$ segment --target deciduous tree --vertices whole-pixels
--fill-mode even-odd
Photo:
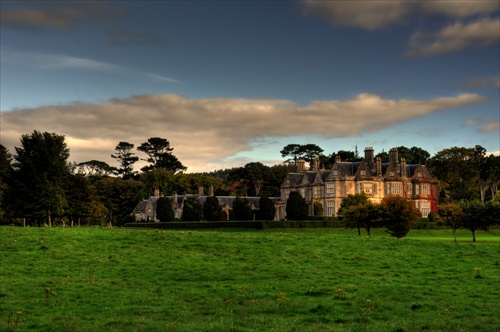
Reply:
[[[388,196],[383,198],[380,205],[379,214],[382,225],[386,227],[389,234],[394,237],[399,238],[406,236],[409,232],[414,224],[420,216],[420,212],[412,201],[400,196]]]
[[[447,203],[445,204],[440,204],[438,208],[439,221],[445,225],[452,228],[453,233],[454,237],[454,242],[456,242],[456,230],[460,228],[462,224],[464,216],[462,209],[460,205],[455,203]]]

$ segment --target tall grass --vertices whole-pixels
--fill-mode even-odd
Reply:
[[[299,331],[500,331],[500,236],[481,231],[477,243],[471,243],[470,232],[458,231],[458,243],[454,243],[451,232],[446,230],[413,230],[408,237],[397,240],[377,229],[370,238],[357,236],[356,232],[342,229],[290,229],[251,231],[219,230],[194,231],[68,228],[22,228],[2,227],[0,231],[1,268],[0,273],[0,330],[6,331]]]

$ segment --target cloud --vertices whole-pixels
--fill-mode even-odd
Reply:
[[[90,70],[128,76],[136,78],[140,78],[160,82],[179,82],[165,76],[116,65],[100,61],[89,59],[59,54],[49,54],[37,52],[26,52],[14,51],[6,49],[2,49],[1,53],[1,62],[19,65],[34,68],[40,70],[70,70],[75,69]]]
[[[403,21],[410,13],[414,6],[412,2],[404,1],[352,1],[348,2],[342,1],[326,1],[304,0],[302,3],[304,7],[302,13],[306,16],[318,17],[335,25],[357,27],[369,30],[381,29],[393,24]]]
[[[468,126],[479,126],[478,131],[481,132],[491,132],[500,131],[500,123],[496,122],[498,120],[490,119],[468,119],[465,125]]]
[[[402,23],[411,16],[439,15],[443,15],[454,18],[465,18],[477,15],[484,15],[497,12],[499,9],[497,1],[411,1],[403,0],[381,1],[330,1],[302,0],[303,9],[302,14],[309,17],[317,17],[334,25],[356,27],[368,30],[373,30],[385,28],[395,24]]]
[[[410,39],[406,54],[408,56],[431,56],[458,51],[470,47],[480,47],[498,43],[500,39],[500,19],[492,19],[484,18],[468,24],[458,23],[448,26],[436,32],[416,32]]]
[[[192,171],[210,170],[227,165],[233,165],[240,152],[252,150],[252,143],[260,139],[307,135],[316,135],[328,138],[360,136],[365,132],[375,132],[414,118],[452,108],[484,102],[486,98],[476,94],[465,94],[428,100],[386,99],[374,94],[360,94],[348,100],[315,101],[303,107],[290,100],[227,98],[201,99],[191,99],[178,95],[145,95],[122,99],[116,99],[100,104],[74,104],[59,106],[49,106],[11,111],[2,113],[2,143],[11,150],[19,141],[21,135],[36,130],[54,132],[65,136],[71,151],[71,159],[79,162],[94,159],[111,162],[110,155],[119,141],[126,141],[138,145],[153,136],[166,137],[175,149],[174,154]]]
[[[82,24],[87,23],[104,28],[104,33],[110,37],[112,45],[130,44],[131,42],[135,44],[154,44],[159,41],[155,36],[149,33],[134,31],[130,28],[135,24],[140,23],[136,17],[125,7],[114,3],[109,3],[93,1],[83,2],[41,2],[32,1],[30,2],[19,2],[15,4],[24,6],[11,8],[2,8],[0,15],[0,23],[3,28],[8,28],[35,31],[40,31],[48,29],[56,29],[64,31],[69,31],[76,30]]]
[[[487,77],[477,77],[473,78],[466,83],[461,86],[461,87],[466,88],[471,88],[490,87],[494,87],[498,89],[500,89],[500,76],[489,76]]]

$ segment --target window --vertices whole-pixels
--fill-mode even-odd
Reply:
[[[332,195],[336,194],[335,193],[335,184],[333,183],[327,183],[326,186],[326,193]]]
[[[430,188],[429,184],[423,184],[422,187],[422,194],[429,195],[430,193]]]
[[[420,172],[417,172],[417,177],[421,178],[422,176],[422,172],[418,171]]]
[[[366,170],[361,170],[360,172],[360,176],[366,176]]]
[[[419,184],[415,184],[415,195],[420,195],[420,186]]]
[[[394,176],[395,174],[395,172],[394,171],[390,171],[389,174],[390,176]]]
[[[402,192],[402,187],[401,183],[393,183],[392,186],[392,193],[395,194],[401,194]]]
[[[407,187],[407,192],[408,196],[412,196],[413,194],[413,188],[412,184],[408,184]]]
[[[390,195],[391,193],[391,185],[390,183],[386,183],[386,195]]]
[[[421,202],[420,205],[420,210],[422,214],[422,217],[428,217],[428,216],[430,212],[430,203],[428,202]]]
[[[314,197],[320,197],[321,188],[319,186],[315,186],[314,189]]]
[[[326,204],[326,216],[334,216],[335,210],[335,201],[327,201]]]
[[[333,170],[333,175],[336,176],[338,175],[338,170]]]
[[[361,193],[363,190],[363,184],[362,183],[358,183],[358,193]]]

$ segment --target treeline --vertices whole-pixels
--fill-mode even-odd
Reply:
[[[289,171],[294,171],[295,162],[301,158],[311,163],[318,156],[323,167],[328,168],[333,164],[337,155],[344,161],[358,161],[362,159],[357,151],[339,150],[328,155],[316,144],[290,144],[284,147],[280,154],[290,163],[270,167],[258,162],[249,163],[242,167],[193,174],[183,173],[187,168],[173,153],[173,149],[166,138],[153,137],[142,143],[134,150],[134,144],[127,142],[119,142],[111,156],[117,163],[116,168],[100,160],[91,160],[77,164],[68,161],[70,154],[64,136],[53,133],[35,131],[21,136],[19,147],[12,153],[0,144],[0,222],[4,224],[23,223],[34,225],[72,224],[83,225],[120,225],[133,220],[133,212],[143,199],[151,195],[158,188],[163,195],[208,193],[212,187],[216,196],[238,196],[275,197],[280,196],[280,186]],[[440,203],[477,200],[488,201],[495,197],[500,179],[500,156],[486,155],[485,149],[478,145],[473,148],[454,147],[440,151],[433,157],[426,151],[416,147],[398,147],[399,157],[405,158],[408,163],[425,163],[439,180],[440,194]],[[141,153],[147,164],[139,171],[134,170],[135,163],[139,161],[136,151]],[[388,153],[382,152],[377,155],[384,161],[388,161]]]

